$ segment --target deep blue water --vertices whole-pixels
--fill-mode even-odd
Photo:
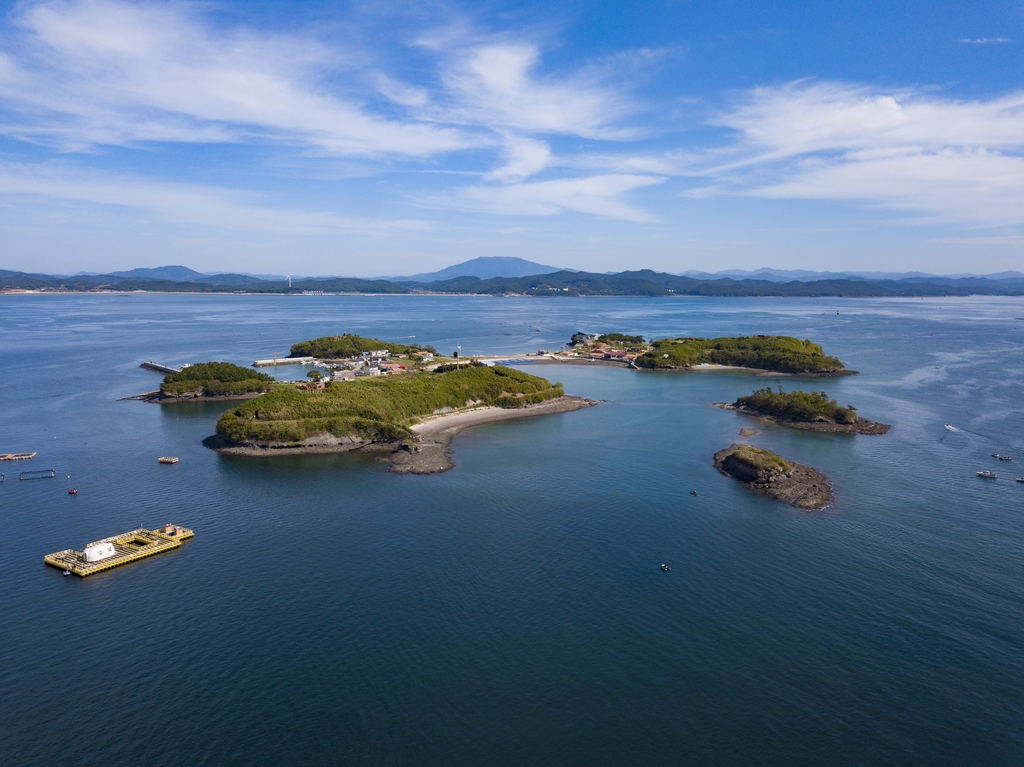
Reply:
[[[0,295],[0,452],[38,450],[33,462],[0,466],[0,730],[0,765],[501,765],[1020,765],[1024,759],[1024,485],[1024,372],[1024,300],[538,299],[517,298]],[[707,406],[762,386],[766,380],[739,373],[650,374],[595,366],[529,367],[604,405],[580,412],[476,428],[455,439],[455,470],[436,476],[394,476],[367,456],[310,456],[265,460],[222,457],[203,447],[223,404],[163,406],[115,399],[155,388],[161,378],[137,367],[145,358],[173,364],[218,359],[246,364],[307,338],[347,331],[480,354],[558,347],[576,330],[672,335],[788,334],[817,340],[861,376],[783,384],[821,389],[894,428],[887,436],[820,435],[768,427],[750,441],[821,469],[834,480],[838,503],[826,512],[806,513],[758,496],[713,470],[710,457],[751,421]],[[193,527],[197,538],[173,552],[81,581],[42,565],[42,555],[134,528],[166,522]],[[18,482],[20,469],[53,467],[58,479]],[[165,453],[182,458],[176,467],[155,463]],[[974,476],[985,467],[1000,473],[996,482]],[[993,460],[994,452],[1015,454],[1012,464]]]

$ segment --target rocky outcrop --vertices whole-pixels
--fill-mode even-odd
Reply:
[[[820,510],[834,504],[835,498],[827,477],[813,468],[785,460],[773,452],[743,444],[734,444],[714,455],[714,466],[723,473],[745,483],[754,491],[785,502],[795,507],[807,510]]]

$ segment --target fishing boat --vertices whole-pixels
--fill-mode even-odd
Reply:
[[[1000,457],[999,455],[999,460],[1004,461],[1010,461],[1012,460],[1012,456],[1005,455],[1005,456],[1001,455]]]
[[[68,492],[69,495],[76,495],[79,493],[78,492],[77,488],[69,488],[67,492]]]
[[[984,478],[989,478],[994,479],[998,478],[996,474],[990,470],[977,471],[977,476]]]
[[[176,457],[165,457],[167,456],[158,458],[158,463],[165,464],[175,464],[179,462],[179,459]]]

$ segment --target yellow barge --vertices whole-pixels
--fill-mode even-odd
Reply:
[[[169,524],[156,530],[138,529],[88,544],[82,551],[68,549],[45,556],[44,562],[72,574],[84,577],[180,547],[183,541],[195,537],[191,529]]]

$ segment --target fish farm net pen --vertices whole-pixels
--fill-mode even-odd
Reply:
[[[55,477],[55,471],[52,469],[47,469],[45,470],[35,470],[25,471],[20,473],[19,480],[37,479],[44,478],[51,478]]]

